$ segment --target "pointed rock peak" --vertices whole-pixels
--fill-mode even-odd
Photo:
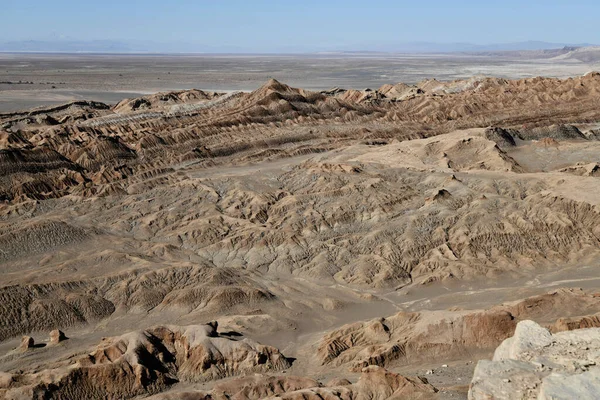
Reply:
[[[452,198],[452,196],[450,192],[445,189],[440,189],[436,191],[435,191],[434,195],[425,199],[425,204],[428,205],[435,203],[444,203]]]
[[[403,89],[413,87],[405,83],[401,82],[400,82],[395,84],[392,86],[396,89]]]
[[[445,189],[440,189],[433,197],[434,202],[436,200],[449,199],[451,196],[450,192]]]
[[[246,99],[250,102],[254,102],[261,105],[265,105],[283,98],[284,99],[288,99],[292,96],[304,95],[302,90],[293,88],[274,79],[271,79],[259,88],[251,93],[251,95]]]
[[[392,89],[396,85],[390,84],[384,84],[377,90],[384,93]]]
[[[258,101],[263,101],[266,97],[275,95],[280,94],[284,94],[299,93],[296,89],[291,88],[291,87],[280,82],[275,79],[271,79],[262,86],[253,92],[251,99]]]
[[[267,89],[279,92],[285,92],[291,90],[291,87],[282,83],[277,80],[273,78],[272,78],[264,84],[260,89],[267,90]]]
[[[450,175],[447,179],[446,177],[446,181],[451,182],[451,181],[458,182],[462,182],[461,180],[457,178],[453,173],[452,175]]]
[[[329,96],[335,96],[339,94],[345,93],[348,90],[338,87],[333,87],[333,88],[326,90],[321,91],[320,93]]]

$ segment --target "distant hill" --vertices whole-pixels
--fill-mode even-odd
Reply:
[[[125,53],[148,52],[163,53],[305,53],[325,52],[330,53],[374,53],[378,52],[391,53],[469,53],[478,52],[483,53],[513,51],[538,51],[555,49],[587,47],[593,45],[586,43],[574,44],[537,41],[531,41],[482,45],[469,43],[444,43],[424,42],[384,43],[341,46],[337,48],[321,48],[309,45],[301,46],[291,46],[280,48],[271,48],[267,51],[233,46],[214,46],[197,43],[187,42],[160,43],[151,41],[129,40],[92,40],[88,41],[63,39],[61,40],[32,40],[0,42],[0,52],[86,52]]]
[[[577,48],[582,47],[593,46],[588,43],[571,44],[567,43],[555,43],[539,41],[525,41],[527,42],[502,43],[482,45],[469,43],[445,43],[423,42],[415,42],[391,44],[380,44],[367,47],[366,45],[363,50],[385,52],[408,53],[454,53],[458,52],[467,53],[484,52],[488,53],[493,52],[520,51],[534,51],[560,49],[567,47]],[[346,51],[352,51],[356,49],[346,49]]]
[[[558,59],[573,59],[581,61],[587,63],[595,63],[600,62],[600,46],[593,46],[591,47],[587,47],[572,49],[568,52],[558,56],[554,58]]]
[[[107,40],[87,41],[48,41],[31,40],[27,41],[15,41],[0,43],[0,51],[9,52],[128,52],[137,51],[132,46],[124,42]]]
[[[233,46],[216,48],[214,47],[194,44],[190,43],[161,43],[149,41],[129,41],[107,40],[77,41],[79,40],[50,40],[46,41],[40,40],[28,40],[26,41],[20,41],[0,42],[0,52],[45,52],[74,53],[78,52],[87,53],[187,53],[243,53],[242,49]]]

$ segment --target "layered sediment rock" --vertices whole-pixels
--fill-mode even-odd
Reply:
[[[230,399],[243,400],[257,400],[261,399],[282,400],[328,399],[335,400],[372,400],[401,399],[408,398],[418,400],[435,399],[437,390],[423,378],[408,378],[378,367],[370,367],[363,370],[358,381],[354,384],[345,381],[337,384],[322,384],[316,380],[300,377],[269,376],[259,375],[251,377],[239,378],[215,385],[214,389],[208,392],[192,391],[160,394],[151,398],[155,400],[167,400],[176,399],[199,400],[209,399],[220,400]]]
[[[164,326],[128,333],[119,337],[106,338],[88,355],[75,359],[60,360],[54,368],[37,371],[15,373],[5,380],[0,388],[0,395],[4,398],[30,398],[49,397],[56,399],[84,398],[88,399],[127,398],[161,391],[178,381],[199,382],[248,373],[278,371],[291,367],[291,362],[275,348],[263,345],[248,339],[237,340],[218,334],[215,323],[206,325],[182,327]]]
[[[389,317],[346,325],[325,335],[318,344],[317,356],[322,365],[345,366],[350,370],[357,372],[370,365],[385,366],[406,364],[419,361],[440,362],[451,359],[458,359],[469,353],[490,351],[504,340],[512,335],[519,321],[534,318],[541,322],[546,322],[551,326],[575,329],[582,325],[565,323],[559,316],[576,312],[583,314],[600,309],[600,298],[580,291],[566,290],[558,290],[547,294],[497,306],[486,310],[464,311],[424,311],[411,313],[403,312]],[[593,326],[600,326],[595,318],[588,318],[586,322]]]
[[[566,122],[584,122],[600,117],[594,102],[600,87],[598,73],[567,80],[539,78],[514,81],[492,78],[479,78],[445,83],[432,80],[416,85],[387,85],[376,91],[332,91],[319,93],[292,88],[273,79],[252,93],[220,94],[195,90],[156,94],[122,101],[111,109],[102,103],[80,102],[25,112],[0,115],[0,122],[6,131],[0,134],[5,161],[0,156],[0,169],[13,171],[35,168],[37,185],[18,191],[17,186],[33,179],[27,175],[16,175],[9,181],[0,181],[2,199],[17,201],[40,198],[39,192],[47,193],[44,198],[78,194],[91,195],[103,192],[106,183],[96,179],[94,172],[108,169],[109,180],[123,190],[138,170],[176,165],[182,162],[222,162],[233,156],[256,160],[315,152],[336,148],[367,139],[408,139],[440,134],[459,128],[492,125],[511,125],[521,129],[511,131],[522,140],[547,138],[586,140],[587,136],[572,125],[555,125]],[[52,172],[58,165],[82,175],[67,181]]]

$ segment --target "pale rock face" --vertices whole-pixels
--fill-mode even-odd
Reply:
[[[526,320],[518,323],[515,330],[513,337],[506,339],[496,350],[494,354],[493,361],[510,360],[508,359],[519,360],[524,359],[529,352],[551,345],[552,341],[552,336],[548,330],[540,326],[532,321]]]
[[[528,398],[535,398],[535,394],[532,388],[527,387],[532,382],[539,380],[539,372],[535,366],[526,362],[514,360],[493,361],[485,360],[478,361],[474,374],[469,393],[469,399],[475,400],[484,399],[506,400]]]
[[[506,340],[497,348],[492,361],[482,360],[477,364],[469,392],[469,400],[496,399],[500,400],[525,399],[552,400],[585,399],[597,399],[600,391],[600,329],[592,328],[551,334],[548,330],[531,321],[521,321],[517,326],[514,336]]]
[[[596,368],[587,372],[584,372],[578,375],[566,375],[554,373],[544,379],[540,388],[538,399],[573,399],[590,400],[597,399],[600,394],[600,369]]]

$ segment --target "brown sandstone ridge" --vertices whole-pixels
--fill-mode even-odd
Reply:
[[[119,114],[133,111],[162,109],[177,104],[199,102],[211,100],[223,95],[223,93],[209,92],[205,92],[201,90],[192,89],[190,90],[177,91],[153,94],[133,99],[125,99],[116,104],[112,109]]]
[[[234,308],[240,304],[250,307],[255,307],[275,300],[274,295],[233,270],[221,269],[192,265],[188,266],[169,267],[150,272],[141,271],[83,280],[28,285],[4,286],[1,291],[4,302],[0,307],[3,320],[14,322],[0,328],[0,338],[4,339],[22,332],[80,325],[87,323],[94,323],[117,312],[139,313],[172,311],[186,314],[198,309],[207,314],[215,315]]]
[[[292,363],[275,348],[263,345],[245,338],[239,340],[217,333],[217,323],[186,327],[164,326],[125,334],[119,337],[106,338],[90,353],[82,357],[73,356],[56,360],[42,370],[20,371],[12,372],[2,383],[0,394],[4,398],[44,398],[63,399],[84,398],[88,399],[127,398],[162,391],[178,381],[198,382],[249,373],[279,371],[290,367]]]
[[[514,81],[480,77],[454,82],[427,81],[413,87],[401,84],[385,86],[375,91],[335,90],[319,93],[292,88],[273,79],[253,92],[220,94],[195,90],[156,94],[121,102],[111,109],[101,103],[77,102],[57,107],[0,115],[0,141],[2,149],[24,154],[7,157],[5,169],[23,171],[0,182],[0,193],[3,199],[13,201],[39,198],[41,191],[46,197],[59,197],[69,194],[88,196],[124,192],[142,175],[162,175],[166,170],[183,162],[195,162],[206,166],[220,163],[261,160],[319,152],[366,140],[404,140],[417,137],[427,137],[460,129],[493,125],[513,126],[524,129],[523,137],[530,139],[547,133],[533,128],[555,123],[596,121],[599,117],[596,105],[600,86],[600,74],[593,73],[585,76],[563,80],[547,78],[537,78]],[[56,172],[57,157],[72,164],[61,165],[61,173]],[[37,166],[36,172],[21,167],[31,165],[32,158]]]
[[[222,383],[218,383],[210,392],[186,391],[161,394],[150,397],[154,400],[165,400],[176,399],[199,400],[209,399],[220,400],[230,399],[241,400],[257,400],[261,399],[282,400],[301,400],[312,399],[351,400],[417,399],[435,399],[437,390],[423,378],[408,378],[379,367],[371,366],[363,370],[358,380],[355,384],[345,381],[341,381],[336,384],[328,383],[324,385],[319,382],[309,378],[288,376],[269,376],[259,375],[251,377],[239,378]]]
[[[587,176],[600,177],[600,164],[592,162],[587,164],[582,163],[578,163],[572,166],[560,169],[559,172],[563,172],[581,176]]]
[[[106,114],[111,110],[109,106],[103,103],[91,101],[74,101],[59,106],[43,107],[36,108],[31,110],[0,114],[0,121],[2,121],[0,128],[8,129],[34,127],[38,127],[71,123],[101,116]]]
[[[342,366],[355,373],[366,367],[374,365],[385,367],[411,364],[419,361],[440,362],[462,358],[491,351],[503,340],[511,336],[520,320],[531,319],[550,324],[554,330],[567,330],[600,325],[597,314],[600,309],[600,298],[582,291],[561,289],[547,294],[496,306],[486,310],[401,312],[390,317],[346,325],[325,335],[317,345],[317,357],[321,365],[335,367]],[[567,321],[560,317],[566,315],[585,315],[594,314]]]

